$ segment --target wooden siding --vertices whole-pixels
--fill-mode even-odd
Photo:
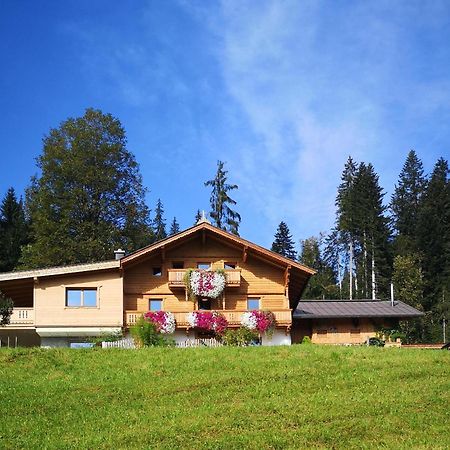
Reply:
[[[316,320],[313,319],[309,320],[294,320],[291,334],[293,343],[300,343],[304,336],[310,336],[312,343],[320,344],[362,344],[366,342],[368,338],[375,336],[377,327],[373,320],[369,319],[351,320],[353,319],[328,319]]]
[[[227,287],[224,292],[224,298],[212,300],[210,309],[225,310],[247,310],[247,297],[259,297],[261,301],[261,309],[278,310],[289,310],[289,302],[285,295],[285,269],[250,255],[243,262],[243,251],[208,237],[204,238],[200,235],[165,252],[161,251],[134,265],[124,268],[124,310],[129,311],[143,312],[149,310],[149,299],[163,299],[163,310],[174,312],[186,312],[198,309],[198,305],[186,299],[185,288],[169,286],[168,270],[173,268],[173,262],[184,262],[184,268],[196,268],[198,262],[210,263],[213,270],[223,268],[225,263],[234,263],[240,271],[241,276],[239,286]],[[161,267],[162,271],[161,276],[153,276],[153,267]]]
[[[34,288],[35,310],[35,327],[68,326],[123,326],[123,285],[119,270],[77,274],[40,279]],[[66,307],[66,288],[98,288],[97,307]]]

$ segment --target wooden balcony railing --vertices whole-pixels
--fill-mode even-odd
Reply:
[[[187,269],[168,269],[168,282],[170,287],[178,287],[185,288],[184,277]],[[239,287],[241,280],[241,273],[240,269],[225,269],[226,283],[226,287]]]
[[[242,314],[248,311],[242,310],[216,310],[224,315],[230,326],[239,326],[241,322]],[[291,310],[272,310],[275,316],[277,326],[289,326],[292,322]],[[187,316],[188,312],[174,312],[177,328],[188,328]],[[127,326],[134,325],[139,317],[143,315],[146,312],[126,311],[126,322]]]
[[[10,320],[9,326],[34,326],[34,308],[31,307],[27,308],[14,308]]]

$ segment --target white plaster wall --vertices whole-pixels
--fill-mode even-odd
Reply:
[[[289,332],[286,336],[286,334],[284,330],[282,330],[276,329],[271,337],[264,335],[263,334],[262,341],[262,345],[267,346],[287,345],[291,345],[291,337]]]

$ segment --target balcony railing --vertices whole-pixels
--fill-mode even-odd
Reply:
[[[168,269],[168,282],[170,287],[178,287],[185,288],[184,277],[185,273],[189,269]],[[240,269],[225,269],[226,287],[239,287],[241,280],[241,273]]]
[[[34,308],[31,307],[27,308],[14,308],[10,320],[9,326],[34,326]]]
[[[242,314],[247,310],[216,310],[224,315],[230,326],[239,326],[241,323]],[[277,326],[289,326],[292,322],[291,310],[271,310],[275,316]],[[174,312],[177,328],[188,328],[187,315],[190,312]],[[135,324],[139,317],[146,313],[144,312],[130,311],[126,311],[126,322],[127,326],[131,326]]]

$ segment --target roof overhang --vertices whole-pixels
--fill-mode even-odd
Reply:
[[[181,241],[195,236],[195,234],[205,232],[212,233],[215,237],[219,237],[231,244],[236,245],[243,249],[243,254],[250,252],[256,256],[262,257],[267,260],[277,264],[283,267],[290,267],[300,271],[308,277],[316,273],[315,270],[300,263],[284,257],[249,241],[213,226],[209,223],[203,222],[188,229],[136,251],[126,256],[120,260],[121,266],[125,266],[150,255],[158,250],[166,249],[177,244]]]
[[[120,269],[120,261],[112,260],[114,261],[107,261],[95,263],[79,264],[75,265],[54,267],[42,269],[9,272],[5,273],[0,273],[0,282],[5,281],[21,280],[60,275],[71,274],[104,270],[116,269]]]

